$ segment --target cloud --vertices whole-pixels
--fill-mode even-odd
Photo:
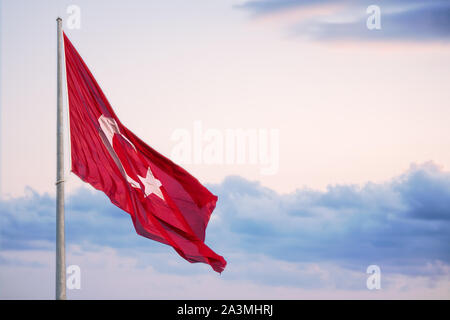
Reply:
[[[315,290],[365,290],[365,269],[372,264],[378,264],[386,275],[383,287],[397,288],[405,281],[419,281],[428,288],[441,287],[443,281],[450,281],[450,173],[432,163],[413,165],[403,174],[384,183],[368,183],[362,186],[352,185],[330,185],[325,192],[304,188],[290,194],[280,194],[257,183],[235,176],[226,178],[222,183],[208,186],[220,198],[207,231],[207,243],[217,252],[225,256],[228,261],[227,269],[221,277],[223,281],[240,282],[245,281],[254,286],[269,286]],[[131,270],[150,270],[154,273],[177,276],[201,277],[209,273],[206,265],[187,263],[168,247],[138,236],[134,230],[129,216],[110,203],[102,193],[85,189],[80,189],[67,197],[66,216],[67,240],[72,263],[99,268],[92,257],[97,256],[98,264],[103,262],[103,255],[113,250]],[[54,198],[28,190],[26,197],[3,200],[0,204],[1,241],[0,267],[9,270],[14,266],[24,268],[39,268],[45,263],[40,260],[27,260],[31,252],[50,252],[54,250]]]
[[[319,1],[285,0],[256,0],[246,2],[238,7],[253,13],[257,20],[279,24],[287,27],[290,33],[296,36],[318,40],[389,41],[450,41],[450,5],[449,1],[433,0],[393,0],[388,2],[366,1],[357,0],[349,1],[323,0]],[[366,26],[368,15],[365,10],[371,5],[379,5],[381,13],[381,30],[369,30]]]
[[[83,250],[75,246],[68,246],[67,260],[69,265],[75,264],[81,267],[81,290],[68,290],[68,299],[256,299],[416,299],[420,298],[443,299],[450,297],[450,279],[443,277],[433,281],[428,277],[382,273],[382,291],[370,291],[365,288],[367,276],[364,270],[354,271],[331,264],[295,264],[253,255],[243,263],[234,263],[228,271],[219,276],[210,272],[205,268],[203,273],[194,274],[161,272],[151,265],[139,266],[141,257],[125,257],[117,249],[103,248],[94,252]],[[0,252],[0,256],[9,259],[40,262],[40,268],[24,264],[18,265],[0,265],[0,299],[54,299],[54,251],[21,250]],[[275,286],[273,278],[277,280]]]
[[[269,189],[237,177],[231,177],[212,189],[219,195],[218,222],[210,226],[208,235],[220,245],[219,239],[229,239],[229,248],[241,248],[248,252],[256,252],[287,261],[302,262],[331,261],[354,265],[370,264],[372,260],[392,267],[421,264],[434,260],[450,263],[450,174],[431,163],[413,167],[408,172],[384,184],[369,183],[364,186],[339,185],[329,186],[326,192],[303,189],[293,194],[279,195]]]

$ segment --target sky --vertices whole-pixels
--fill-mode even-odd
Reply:
[[[450,1],[348,1],[248,0],[142,1],[60,1],[2,0],[0,23],[0,298],[50,299],[54,298],[54,258],[56,139],[56,17],[63,17],[65,31],[95,76],[121,121],[152,147],[178,162],[177,147],[186,146],[193,155],[199,147],[202,153],[215,135],[226,141],[227,133],[242,130],[277,132],[266,146],[273,169],[268,175],[261,157],[244,163],[209,163],[206,156],[180,164],[220,197],[207,230],[206,243],[228,260],[228,266],[220,276],[204,265],[185,262],[171,248],[136,235],[129,217],[111,204],[105,195],[92,189],[70,173],[69,148],[66,144],[67,263],[81,266],[82,288],[68,291],[68,298],[120,298],[129,299],[178,298],[258,298],[271,299],[350,298],[387,299],[410,298],[450,299],[450,125],[450,89]],[[367,290],[367,267],[374,264],[382,268],[382,289]],[[369,5],[380,7],[380,29],[368,30]],[[80,29],[70,29],[69,5],[80,7]]]

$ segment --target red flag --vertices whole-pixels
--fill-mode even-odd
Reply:
[[[142,236],[172,246],[180,255],[191,263],[200,262],[210,264],[215,271],[222,272],[226,265],[224,258],[216,254],[204,243],[206,227],[218,199],[196,179],[183,169],[147,145],[120,122],[95,79],[70,41],[64,33],[66,69],[69,104],[72,172],[95,188],[104,192],[110,199],[112,203],[130,214],[137,233]]]

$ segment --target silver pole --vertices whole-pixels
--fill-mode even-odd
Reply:
[[[62,52],[63,48],[62,39],[62,19],[58,17],[57,20],[57,170],[56,193],[56,300],[66,300],[66,282],[65,249],[65,236],[64,213],[64,161],[63,126],[63,69]]]
[[[0,57],[0,200],[2,199],[2,147],[2,130],[3,126],[2,121],[2,107],[1,103],[2,91],[1,85],[2,87],[2,62]],[[2,14],[2,1],[0,0],[0,30],[4,30],[2,24],[1,18]],[[1,51],[3,51],[2,44],[2,31],[0,31],[0,52],[0,56],[3,54]],[[0,228],[0,234],[2,230],[2,229],[1,225]],[[1,238],[0,240],[0,248],[1,246]]]

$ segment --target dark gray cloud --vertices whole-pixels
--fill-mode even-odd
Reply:
[[[109,202],[108,198],[100,192],[95,192],[81,188],[72,195],[66,198],[66,239],[68,243],[84,245],[88,248],[92,245],[101,246],[108,246],[118,248],[136,248],[154,243],[136,235],[129,215]],[[0,248],[7,249],[48,249],[49,245],[53,246],[55,239],[55,199],[46,194],[40,195],[31,189],[27,189],[25,197],[12,199],[0,202],[0,219],[1,227]]]
[[[335,263],[350,269],[376,263],[384,266],[385,270],[395,271],[401,269],[403,273],[419,274],[425,264],[439,262],[450,264],[450,174],[431,163],[418,166],[413,166],[404,174],[383,184],[369,183],[363,186],[347,185],[330,186],[326,191],[302,189],[290,194],[279,194],[254,182],[236,176],[225,179],[221,184],[208,186],[219,196],[218,206],[207,231],[207,242],[218,252],[226,257],[244,259],[246,254],[259,254],[281,261],[300,263],[320,262]],[[80,245],[88,251],[100,246],[114,247],[126,254],[165,252],[169,249],[165,246],[136,235],[129,216],[111,204],[102,193],[81,189],[67,199],[67,243]],[[1,249],[37,249],[48,248],[54,241],[54,199],[46,195],[40,195],[30,190],[24,198],[6,200],[0,203],[0,216],[2,228]]]
[[[213,224],[208,233],[220,243],[219,239],[229,239],[228,243],[249,252],[260,252],[282,260],[303,262],[324,261],[338,261],[344,264],[369,264],[374,261],[395,267],[406,263],[414,265],[436,260],[450,262],[450,174],[442,171],[433,164],[427,164],[422,166],[413,167],[406,173],[385,184],[369,183],[362,187],[345,185],[331,186],[324,192],[303,189],[289,195],[279,195],[268,189],[238,177],[229,178],[222,184],[212,189],[220,195],[221,204],[217,210],[221,218],[221,223]]]
[[[239,7],[260,16],[275,14],[287,10],[297,10],[306,12],[313,6],[317,8],[333,5],[343,5],[330,15],[318,15],[314,12],[310,13],[306,19],[299,19],[298,23],[293,22],[289,28],[291,34],[319,40],[349,40],[372,41],[390,41],[395,40],[418,41],[440,40],[445,41],[450,40],[450,1],[434,0],[411,0],[371,1],[367,0],[349,1],[326,0],[314,1],[288,0],[256,0],[247,2]],[[366,26],[367,17],[366,8],[370,5],[378,5],[381,10],[381,30],[369,30]]]

